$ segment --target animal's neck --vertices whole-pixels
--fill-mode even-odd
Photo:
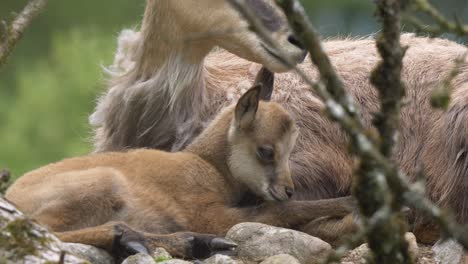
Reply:
[[[141,32],[135,33],[128,31],[123,33],[119,40],[119,49],[114,64],[111,68],[114,72],[110,90],[100,101],[96,111],[91,118],[91,123],[99,127],[96,151],[122,150],[139,147],[152,147],[165,150],[178,150],[189,143],[203,128],[204,117],[208,100],[217,95],[207,95],[205,90],[207,77],[204,65],[204,58],[209,51],[207,45],[188,43],[181,36],[181,29],[174,20],[169,18],[168,1],[164,0],[159,1],[149,0],[145,14]],[[99,141],[100,137],[105,140]]]
[[[215,167],[226,181],[231,188],[231,192],[234,194],[235,200],[234,202],[239,202],[248,190],[245,186],[234,180],[228,166],[228,161],[230,154],[230,149],[228,141],[228,135],[233,113],[233,108],[229,107],[220,114],[188,147],[184,150],[196,154]]]
[[[205,109],[207,99],[205,91],[206,83],[204,63],[204,59],[211,48],[201,43],[195,43],[188,41],[177,20],[170,17],[172,12],[169,8],[169,0],[149,0],[145,13],[141,33],[142,39],[140,43],[140,56],[137,60],[136,71],[137,77],[151,83],[148,93],[149,97],[148,103],[152,105],[159,105],[154,108],[148,109],[152,113],[143,113],[149,115],[142,118],[151,123],[143,127],[148,136],[153,137],[163,132],[167,135],[176,136],[168,140],[165,135],[159,135],[166,140],[169,146],[168,150],[178,150],[187,144],[203,127],[202,115]],[[156,143],[151,145],[160,148],[162,144]]]
[[[173,12],[170,8],[169,0],[148,0],[141,29],[141,34],[142,40],[139,47],[140,51],[137,68],[138,72],[143,75],[142,78],[148,78],[174,58],[177,57],[179,61],[176,63],[183,63],[189,65],[198,65],[203,64],[204,57],[208,54],[212,47],[207,44],[203,39],[194,39],[182,29],[184,27],[178,24],[178,20],[173,17]]]
[[[206,57],[211,47],[201,39],[195,43],[187,40],[181,26],[177,24],[177,20],[170,17],[173,11],[169,9],[169,0],[149,0],[140,33],[129,30],[123,31],[119,38],[118,50],[113,65],[109,68],[111,76],[109,91],[100,100],[95,112],[90,118],[91,125],[97,127],[95,143],[96,152],[109,151],[122,151],[130,148],[147,147],[173,151],[181,150],[200,133],[217,112],[230,102],[234,102],[239,95],[242,88],[238,81],[251,77],[250,70],[251,63],[226,52]]]

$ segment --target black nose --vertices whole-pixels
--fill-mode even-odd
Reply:
[[[293,188],[289,187],[285,187],[285,193],[287,194],[288,198],[291,198],[294,192]]]
[[[304,45],[300,42],[298,38],[297,38],[293,35],[291,35],[288,37],[288,41],[292,44],[303,50],[305,49]]]

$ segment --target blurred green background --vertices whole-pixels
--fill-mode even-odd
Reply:
[[[91,130],[87,120],[94,107],[96,98],[105,88],[102,67],[111,63],[118,33],[121,29],[137,27],[143,13],[144,1],[103,0],[97,1],[88,0],[68,1],[50,0],[47,8],[26,32],[7,64],[0,72],[0,168],[10,168],[15,177],[36,167],[67,157],[85,154],[92,150],[91,139]],[[373,5],[371,0],[302,0],[313,21],[324,36],[348,36],[365,35],[375,32],[377,28],[373,13]],[[448,15],[457,14],[468,22],[468,0],[433,1]],[[9,20],[13,11],[20,12],[27,0],[0,0],[0,18]]]

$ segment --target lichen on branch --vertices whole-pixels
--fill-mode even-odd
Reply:
[[[406,50],[399,45],[401,3],[407,1],[393,0],[378,0],[377,4],[384,28],[377,41],[379,51],[384,59],[376,68],[372,78],[381,93],[381,112],[376,123],[383,138],[377,138],[368,134],[357,114],[358,110],[349,96],[320,43],[320,37],[308,18],[300,2],[296,0],[276,0],[278,6],[283,9],[292,28],[308,50],[311,58],[321,75],[319,81],[314,82],[302,70],[290,63],[279,45],[269,35],[259,20],[245,4],[245,0],[229,0],[233,5],[250,24],[250,29],[256,33],[260,38],[277,51],[275,54],[279,60],[299,74],[321,98],[325,103],[327,115],[339,124],[350,136],[353,153],[359,157],[361,161],[355,180],[367,188],[363,191],[371,193],[370,198],[365,195],[359,197],[359,189],[355,193],[360,202],[361,210],[364,214],[364,229],[360,237],[350,240],[349,244],[342,247],[328,260],[335,261],[364,236],[370,242],[370,246],[378,263],[411,263],[404,238],[405,226],[402,212],[403,205],[419,209],[436,221],[447,235],[456,239],[468,249],[468,231],[456,223],[450,215],[442,214],[440,209],[418,191],[417,184],[412,185],[390,157],[392,147],[397,140],[399,125],[400,100],[404,94],[404,86],[401,80],[402,59]],[[383,228],[390,232],[374,232]],[[391,99],[387,99],[391,92]],[[387,88],[391,91],[383,91]]]
[[[47,0],[30,0],[23,10],[14,18],[10,24],[6,23],[5,21],[1,21],[0,42],[0,68],[5,64],[8,58],[16,45],[21,38],[25,30],[29,27],[32,22],[39,14],[43,10],[47,3]]]
[[[432,36],[436,36],[440,35],[444,33],[451,33],[460,36],[468,36],[468,25],[464,24],[458,17],[455,17],[455,21],[451,21],[445,17],[427,0],[409,0],[414,10],[419,11],[429,16],[434,20],[436,25],[430,25],[432,26],[425,25],[421,21],[413,15],[407,16],[406,20],[409,22],[420,32],[428,33]]]

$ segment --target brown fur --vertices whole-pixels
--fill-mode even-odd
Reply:
[[[152,0],[148,7],[141,32],[125,31],[120,38],[119,48],[113,68],[119,70],[113,78],[109,91],[102,98],[91,119],[96,128],[96,151],[123,150],[138,147],[146,147],[170,150],[179,150],[193,140],[221,108],[235,100],[252,81],[259,66],[229,53],[220,50],[201,56],[196,52],[181,52],[174,48],[161,52],[154,49],[165,43],[154,39],[154,36],[170,38],[171,43],[179,43],[182,37],[190,35],[190,31],[180,27],[177,33],[179,41],[172,35],[166,36],[165,31],[179,21],[169,20],[164,16],[156,17],[158,21],[148,21],[149,14],[156,16],[153,9],[163,10],[163,1]],[[459,75],[454,81],[453,99],[446,113],[430,108],[428,97],[431,90],[439,85],[453,67],[453,60],[467,51],[466,47],[447,40],[423,38],[404,33],[401,39],[403,45],[409,47],[404,60],[403,77],[407,90],[405,99],[407,103],[401,113],[401,132],[394,156],[403,171],[413,180],[420,166],[424,166],[427,177],[427,194],[434,201],[442,206],[452,208],[461,222],[466,223],[468,219],[468,155],[467,131],[468,117],[468,66],[464,64]],[[276,75],[276,85],[273,99],[289,110],[297,120],[300,131],[296,149],[292,155],[291,168],[296,190],[294,198],[299,200],[337,197],[349,194],[355,160],[347,153],[347,135],[322,114],[323,103],[297,75],[290,72]],[[324,42],[324,46],[349,93],[361,110],[361,116],[366,126],[371,128],[372,113],[379,110],[377,93],[369,81],[370,72],[380,59],[376,51],[374,40],[370,37],[362,39],[329,40]],[[262,54],[258,47],[259,43],[250,43],[248,47],[243,46],[237,41],[227,44],[232,38],[241,39],[242,33],[233,36],[220,34],[217,41],[206,40],[202,43],[192,43],[200,49],[210,50],[213,45],[218,45],[248,60],[259,62],[278,71],[272,59],[259,59],[259,55],[243,53],[243,49]],[[227,15],[226,5],[217,9],[209,8],[210,14],[219,12],[230,19],[219,26],[215,23],[194,29],[198,33],[223,31],[229,23],[236,29],[241,26]],[[173,78],[188,84],[182,88],[166,86],[167,90],[162,89],[159,82],[147,82],[148,78],[154,80]],[[299,66],[315,78],[318,72],[308,60]],[[177,64],[178,74],[165,71],[165,64]],[[175,59],[179,56],[191,58],[191,64]],[[181,70],[196,67],[196,75]],[[205,18],[202,8],[193,13]],[[142,65],[152,65],[151,71],[144,69]],[[164,10],[167,16],[175,10]],[[209,1],[199,1],[201,7]],[[218,40],[224,37],[226,42]],[[170,101],[172,105],[164,104]]]
[[[288,194],[287,189],[294,190],[288,160],[297,136],[297,129],[292,119],[282,107],[275,103],[259,102],[260,92],[259,85],[241,97],[236,107],[227,107],[212,123],[185,151],[172,153],[155,150],[140,149],[122,153],[104,153],[69,159],[37,169],[23,176],[8,189],[6,197],[28,215],[53,230],[64,241],[85,243],[111,250],[115,245],[122,242],[121,237],[128,242],[139,241],[147,247],[163,246],[177,256],[196,257],[185,244],[190,240],[183,236],[198,239],[209,235],[185,233],[179,233],[185,231],[222,235],[236,223],[252,221],[287,227],[303,224],[318,217],[330,216],[344,216],[352,211],[353,203],[349,198],[317,201],[287,201],[292,193]],[[266,203],[261,206],[236,207],[246,192],[253,192],[264,200],[283,201]],[[271,159],[264,159],[259,153],[259,147],[270,147],[275,152]]]

